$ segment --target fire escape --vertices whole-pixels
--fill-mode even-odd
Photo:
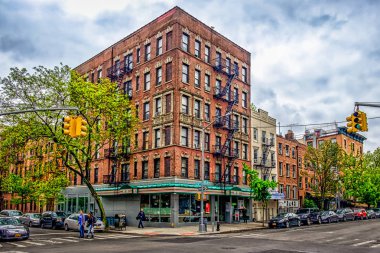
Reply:
[[[233,147],[233,139],[235,132],[237,132],[239,127],[238,122],[233,120],[233,106],[238,103],[238,94],[236,93],[232,94],[232,82],[238,75],[238,66],[234,65],[232,69],[230,65],[222,65],[222,58],[217,58],[215,61],[214,70],[222,75],[227,77],[226,85],[223,88],[221,82],[214,88],[214,98],[227,103],[227,108],[225,114],[223,115],[221,110],[217,113],[215,121],[213,125],[216,128],[226,130],[227,134],[225,141],[218,143],[218,141],[214,147],[214,156],[218,158],[222,161],[226,161],[225,167],[221,167],[220,174],[215,174],[215,182],[223,184],[225,190],[226,184],[238,184],[238,175],[231,176],[232,167],[234,160],[238,158],[239,154],[239,150]]]
[[[129,183],[130,181],[129,168],[128,171],[125,170],[128,169],[119,163],[123,160],[129,160],[131,152],[130,151],[130,145],[129,141],[124,141],[120,147],[117,142],[113,141],[112,146],[108,149],[104,149],[104,158],[108,159],[108,174],[103,176],[103,183],[117,186],[121,184]],[[114,61],[113,58],[113,48],[112,51],[112,66],[107,69],[107,77],[113,82],[117,82],[119,89],[122,89],[125,95],[128,95],[129,99],[132,99],[132,86],[131,81],[127,81],[122,83],[125,76],[129,76],[133,70],[133,55],[129,54],[125,56],[123,61],[118,60]],[[122,166],[119,174],[117,168]]]
[[[269,176],[270,177],[272,169],[276,167],[276,163],[273,157],[271,155],[271,160],[267,158],[272,154],[270,149],[274,147],[274,139],[272,138],[267,138],[263,137],[262,140],[262,157],[260,163],[255,166],[261,170],[262,178],[267,177],[268,180],[270,180]]]

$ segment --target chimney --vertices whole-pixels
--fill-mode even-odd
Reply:
[[[294,134],[292,130],[288,130],[287,134],[285,134],[285,139],[289,140],[293,140],[294,138]]]

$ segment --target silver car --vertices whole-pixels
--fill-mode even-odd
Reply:
[[[13,217],[17,219],[18,219],[24,214],[21,211],[17,210],[2,210],[0,213],[0,215],[9,217]]]
[[[30,227],[35,226],[39,227],[40,226],[41,214],[39,213],[26,213],[19,218],[19,219],[21,222],[21,223]]]
[[[78,218],[79,220],[79,214],[72,214],[64,220],[64,229],[67,231],[72,230],[79,231]],[[103,222],[100,220],[98,218],[94,226],[94,231],[104,231],[105,227]],[[88,219],[88,215],[86,214],[84,214],[86,220]],[[88,229],[87,225],[85,228],[85,231],[89,230]]]

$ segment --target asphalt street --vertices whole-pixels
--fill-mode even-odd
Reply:
[[[0,242],[0,252],[17,253],[33,253],[50,252],[59,253],[68,252],[72,253],[81,252],[155,252],[223,252],[294,253],[306,252],[310,253],[323,252],[365,253],[380,252],[380,219],[350,222],[296,227],[288,229],[268,229],[237,233],[223,234],[207,234],[195,236],[145,236],[111,233],[97,233],[94,239],[78,239],[78,232],[68,232],[61,230],[56,230],[33,228],[29,240],[22,241]]]

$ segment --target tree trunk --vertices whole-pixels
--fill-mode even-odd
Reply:
[[[264,201],[263,204],[263,228],[265,226],[265,222],[267,213],[267,205]]]
[[[106,223],[106,217],[104,207],[102,201],[101,201],[99,196],[92,185],[92,184],[87,181],[87,179],[84,179],[84,181],[88,188],[92,196],[95,200],[97,205],[98,205],[99,211],[100,209],[101,218],[104,224],[108,226]]]

